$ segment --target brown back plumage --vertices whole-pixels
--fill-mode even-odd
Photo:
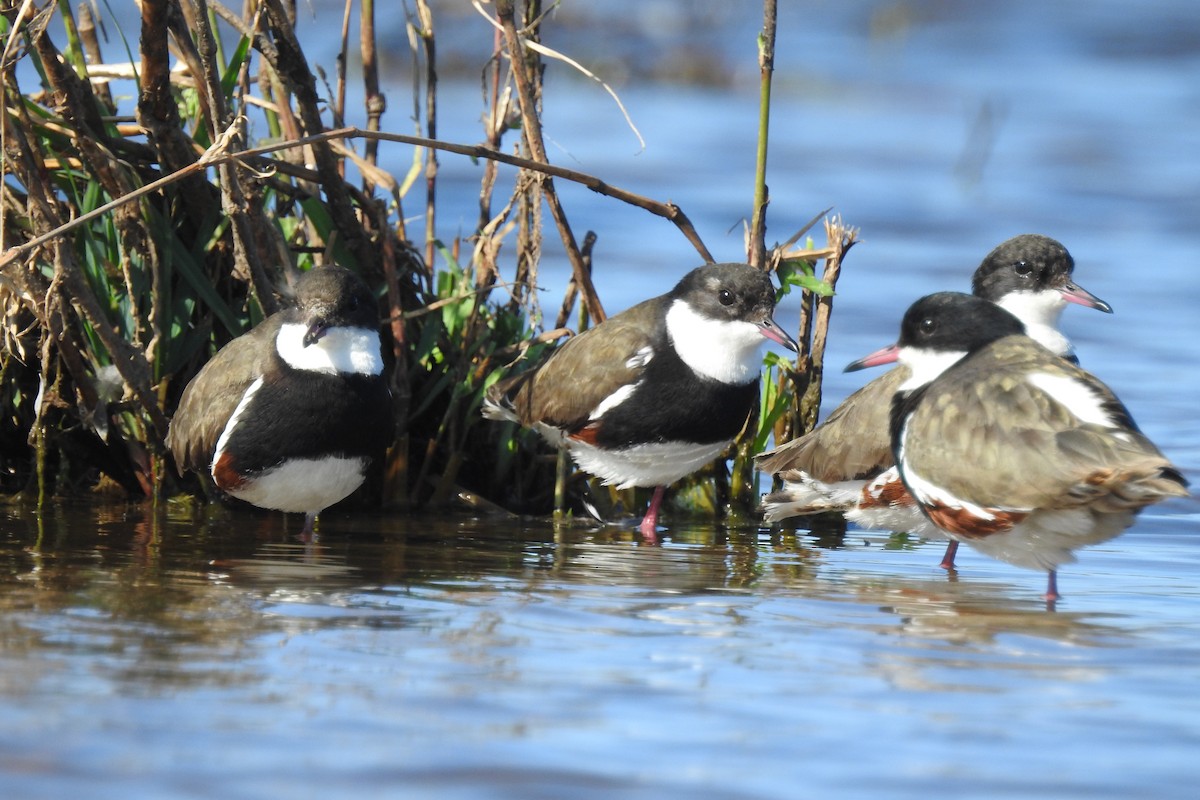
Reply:
[[[488,398],[493,402],[512,411],[519,423],[529,426],[539,422],[569,431],[583,427],[598,404],[621,386],[635,381],[645,367],[635,356],[653,341],[661,325],[661,315],[657,313],[664,301],[660,297],[643,302],[574,337],[559,347],[542,363],[524,372],[497,382],[489,389]]]
[[[1056,357],[1025,336],[1011,336],[999,340],[952,368],[931,384],[907,422],[904,449],[905,464],[925,480],[945,489],[961,500],[985,507],[1028,510],[1093,505],[1099,512],[1135,509],[1172,496],[1187,496],[1186,481],[1155,445],[1134,427],[1127,412],[1109,388],[1087,372]],[[1033,373],[1084,382],[1121,426],[1115,428],[1079,419],[1068,407],[1028,380]]]
[[[246,390],[258,375],[262,373],[274,351],[273,343],[283,319],[281,311],[248,332],[225,345],[200,371],[187,386],[171,422],[166,442],[180,472],[191,469],[203,473],[208,473],[217,441]]]
[[[758,467],[765,472],[780,475],[785,481],[799,478],[788,473],[801,472],[820,481],[827,482],[869,478],[894,465],[888,428],[892,394],[911,374],[907,367],[899,366],[870,382],[852,394],[840,405],[813,431],[758,456]]]

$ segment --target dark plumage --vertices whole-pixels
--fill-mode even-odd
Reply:
[[[280,311],[221,349],[186,386],[166,440],[178,468],[208,474],[221,491],[262,507],[306,514],[306,532],[322,509],[344,498],[362,483],[368,463],[381,457],[391,432],[391,402],[383,375],[375,297],[359,278],[342,267],[313,268],[296,282],[296,307]]]
[[[951,537],[1003,561],[1049,572],[1047,600],[1057,599],[1056,572],[1060,564],[1072,562],[1074,549],[1113,538],[1130,525],[1141,507],[1187,493],[1184,477],[1138,429],[1128,411],[1108,387],[1086,371],[1052,353],[1024,334],[1020,322],[999,307],[965,294],[941,293],[920,299],[906,312],[897,344],[863,360],[871,365],[898,358],[914,375],[894,396],[890,429],[893,453],[902,481],[924,515]]]
[[[905,366],[898,366],[851,394],[814,431],[758,456],[760,469],[783,478],[785,488],[764,498],[763,509],[768,521],[775,522],[792,516],[837,510],[863,526],[910,532],[939,539],[943,532],[929,524],[907,497],[894,470],[887,424],[892,394],[910,375]],[[1074,359],[1070,342],[1057,328],[1058,319],[1068,302],[1112,313],[1109,305],[1073,282],[1074,260],[1064,246],[1052,238],[1028,233],[1002,242],[985,257],[971,278],[973,293],[1010,311],[1024,323],[1027,333],[1057,354]],[[952,568],[956,543],[951,542],[942,564]]]
[[[555,444],[566,448],[583,469],[619,487],[656,486],[656,493],[641,529],[653,535],[663,487],[711,462],[741,429],[758,395],[759,349],[765,337],[794,350],[795,342],[773,320],[775,290],[768,275],[743,264],[714,264],[692,270],[668,293],[641,303],[566,342],[539,366],[494,385],[489,393],[483,414],[534,428]]]

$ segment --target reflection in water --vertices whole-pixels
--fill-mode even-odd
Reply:
[[[826,572],[823,564],[834,548],[854,547],[839,537],[808,537],[796,532],[731,531],[699,526],[671,531],[665,546],[647,546],[631,531],[604,529],[594,531],[471,520],[450,523],[426,518],[324,519],[319,542],[301,543],[289,537],[279,515],[235,514],[218,509],[197,524],[188,515],[160,514],[139,506],[63,507],[45,517],[8,513],[0,559],[5,584],[0,606],[7,621],[3,659],[16,665],[73,655],[107,653],[107,662],[131,680],[200,680],[207,665],[233,661],[261,635],[300,628],[405,625],[422,615],[405,608],[411,598],[421,598],[425,607],[482,606],[497,602],[552,603],[603,614],[663,616],[664,598],[677,598],[682,609],[729,600],[730,608],[752,606],[761,598],[807,600],[875,607],[890,614],[869,624],[881,632],[960,644],[986,644],[1009,632],[1082,644],[1111,643],[1119,634],[1085,614],[1045,614],[1035,606],[1010,599],[1010,588],[977,581],[919,581],[899,570],[865,576]]]
[[[1143,515],[1130,534],[1083,555],[1058,614],[1046,614],[1030,574],[968,564],[957,581],[932,569],[938,553],[913,543],[833,530],[810,533],[674,529],[661,547],[644,547],[624,530],[554,530],[546,524],[325,515],[320,543],[299,545],[274,515],[174,508],[54,506],[41,516],[0,506],[0,797],[88,798],[394,796],[779,798],[801,796],[1192,797],[1200,742],[1197,500]],[[820,25],[800,4],[783,4],[771,151],[772,232],[784,235],[831,203],[865,234],[840,282],[828,356],[834,365],[888,341],[902,304],[930,291],[961,287],[963,260],[1020,231],[1039,230],[1067,243],[1098,295],[1123,297],[1112,322],[1065,318],[1085,364],[1117,389],[1148,433],[1196,480],[1200,446],[1185,338],[1158,333],[1196,330],[1196,20],[1181,3],[882,4],[919,10],[891,37],[868,37],[865,4],[822,4]],[[696,42],[661,3],[585,4],[617,32],[556,26],[570,55],[583,43],[611,56],[613,43],[673,62],[672,52],[702,53],[722,75],[748,76],[748,92],[633,84],[617,87],[648,142],[644,153],[613,143],[621,122],[604,98],[548,66],[547,122],[563,157],[617,185],[680,202],[719,258],[737,258],[742,237],[721,234],[745,215],[753,165],[756,17],[726,2],[720,20],[736,19],[748,34]],[[577,187],[560,186],[574,220],[598,220],[597,278],[612,312],[633,303],[648,276],[663,283],[695,253],[662,222]],[[445,159],[438,205],[443,234],[476,218],[481,166],[464,159]],[[988,162],[965,193],[953,169],[976,110],[994,102],[1007,110]],[[444,85],[438,129],[449,140],[472,142],[480,134],[478,80]],[[549,249],[539,279],[558,298],[571,270]],[[408,97],[407,61],[393,58],[388,94]],[[859,385],[831,370],[824,393],[834,403]],[[323,17],[312,29],[318,56],[339,47]],[[408,151],[381,151],[384,168],[403,175]],[[482,34],[463,26],[473,54],[493,33],[469,10]],[[404,45],[403,17],[393,14],[391,32]]]
[[[677,527],[657,546],[646,545],[633,530],[557,528],[547,523],[371,515],[324,518],[319,541],[303,543],[288,534],[282,515],[115,506],[63,506],[41,517],[7,508],[0,518],[0,726],[0,750],[38,774],[78,774],[96,782],[120,776],[110,748],[160,753],[184,720],[188,751],[233,748],[283,792],[278,765],[316,738],[340,741],[338,757],[363,766],[400,758],[389,778],[426,789],[451,783],[470,794],[503,768],[515,776],[514,798],[551,780],[546,753],[571,787],[600,775],[607,792],[636,785],[609,765],[639,763],[639,775],[667,769],[664,786],[704,797],[673,771],[731,758],[752,774],[764,753],[790,764],[798,741],[817,737],[833,748],[875,736],[955,748],[959,731],[1033,690],[1050,709],[1088,687],[1122,681],[1123,661],[1103,654],[1126,652],[1136,665],[1162,660],[1151,635],[1107,610],[1051,614],[1004,582],[929,574],[929,551],[912,541],[853,532],[727,530],[701,525]],[[60,745],[63,725],[90,743],[84,751]],[[205,781],[219,787],[231,777],[206,773]],[[268,733],[246,745],[245,730]],[[0,756],[0,787],[11,770]],[[627,750],[626,739],[654,746]]]

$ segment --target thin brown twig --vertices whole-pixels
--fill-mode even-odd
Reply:
[[[514,5],[512,0],[496,0],[497,17],[503,27],[513,76],[517,89],[523,124],[523,133],[534,161],[541,163],[548,162],[530,76],[526,69],[523,46],[514,21]],[[563,243],[577,285],[593,319],[600,323],[607,317],[590,276],[587,272],[581,253],[551,179],[542,180],[542,190]]]
[[[334,105],[332,109],[333,119],[336,125],[343,125],[345,119],[346,73],[350,20],[354,0],[344,0],[344,4],[340,37],[340,46],[336,58],[336,84]]]
[[[502,48],[503,40],[501,31],[497,26],[493,33],[493,52],[484,73],[483,86],[487,111],[483,118],[486,141],[491,150],[499,151],[507,124],[507,113],[509,93],[507,87],[503,95],[504,110],[500,108],[501,102]],[[476,252],[485,257],[476,262],[477,277],[476,282],[481,285],[494,283],[494,255],[498,248],[498,243],[492,241],[496,226],[492,224],[492,202],[498,168],[495,160],[488,159],[484,162],[479,201],[479,217],[476,227],[478,234]]]
[[[270,162],[256,165],[252,159],[269,153],[304,147],[317,143],[341,139],[366,138],[432,148],[475,158],[491,159],[504,164],[569,180],[584,186],[598,193],[646,210],[675,224],[706,261],[713,261],[684,212],[676,204],[660,202],[607,183],[589,174],[492,150],[483,145],[465,145],[388,132],[373,132],[350,126],[282,142],[278,142],[233,153],[223,151],[215,146],[198,161],[119,197],[44,234],[0,253],[0,268],[46,243],[119,207],[210,167],[234,161],[246,161],[249,167],[270,167]]]
[[[573,279],[568,284],[564,296],[562,305],[555,323],[555,328],[561,328],[566,325],[576,301],[577,293],[577,287]],[[581,249],[589,274],[591,271],[591,256],[592,250],[598,238],[594,231],[588,231],[585,235]],[[580,330],[584,330],[586,319],[586,307],[581,312],[581,319]]]

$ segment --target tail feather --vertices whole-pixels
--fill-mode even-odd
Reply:
[[[831,512],[844,512],[854,507],[861,493],[863,481],[849,481],[826,483],[815,479],[803,472],[787,472],[783,490],[763,496],[761,507],[766,522],[775,523],[792,517]]]
[[[1185,497],[1189,495],[1187,481],[1174,465],[1160,464],[1144,467],[1098,471],[1070,488],[1068,496],[1074,503],[1092,505],[1099,511],[1108,512],[1138,509],[1172,497]]]
[[[498,381],[487,389],[481,412],[486,419],[515,422],[519,424],[530,424],[528,419],[522,420],[523,415],[529,417],[528,399],[525,400],[523,411],[518,411],[518,399],[524,386],[537,372],[533,369],[506,377]]]
[[[481,415],[486,419],[497,421],[519,422],[517,415],[510,405],[505,404],[505,398],[501,397],[493,397],[490,391],[484,399],[481,408]]]

